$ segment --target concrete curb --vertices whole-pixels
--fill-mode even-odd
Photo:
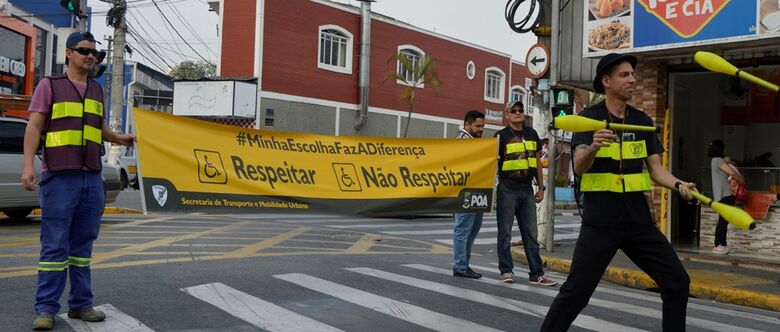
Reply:
[[[108,206],[104,208],[104,214],[108,214],[112,215],[119,214],[143,214],[143,212],[141,211],[127,208],[111,207]],[[41,209],[34,209],[31,214],[34,215],[41,215]]]
[[[696,276],[691,274],[690,296],[698,298],[771,310],[780,312],[780,296],[775,294],[730,287],[724,287],[713,284],[695,281]],[[618,284],[642,290],[657,289],[657,285],[650,277],[640,270],[609,266],[605,272],[602,279]],[[557,272],[568,273],[571,266],[571,260],[563,259],[551,256],[542,256],[543,263],[546,269]],[[527,264],[526,256],[521,250],[512,250],[512,256],[514,260],[523,264]]]

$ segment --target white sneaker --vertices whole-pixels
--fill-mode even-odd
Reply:
[[[507,272],[501,274],[501,281],[505,283],[513,283],[514,281],[514,276],[513,272]]]
[[[729,253],[729,249],[727,246],[719,245],[712,249],[712,252],[713,254],[724,255]]]

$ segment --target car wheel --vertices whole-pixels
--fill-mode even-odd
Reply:
[[[123,169],[120,174],[120,181],[121,185],[120,190],[123,190],[127,188],[129,183],[127,174],[126,173]]]
[[[12,219],[23,219],[27,217],[32,211],[34,209],[30,208],[24,208],[26,209],[21,209],[7,210],[3,211],[4,214]]]

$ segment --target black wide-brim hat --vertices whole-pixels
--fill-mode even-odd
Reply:
[[[593,87],[596,92],[604,94],[606,92],[602,83],[602,77],[607,74],[612,67],[621,63],[627,61],[631,64],[632,68],[635,68],[637,63],[637,59],[634,55],[626,54],[611,53],[604,56],[599,62],[597,66],[596,75],[593,81]]]

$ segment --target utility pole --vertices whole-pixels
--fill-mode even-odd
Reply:
[[[107,44],[107,56],[106,56],[108,68],[111,68],[112,63],[112,54],[113,36],[104,36],[104,40]],[[110,100],[112,82],[111,81],[112,75],[112,71],[106,71],[106,78],[105,82],[106,86],[104,88],[104,100]]]
[[[552,253],[554,248],[554,223],[555,217],[554,213],[555,197],[554,193],[555,189],[556,167],[557,152],[555,136],[550,128],[548,128],[548,174],[547,181],[544,185],[546,188],[543,201],[540,205],[539,219],[542,223],[543,227],[539,228],[539,234],[538,239],[544,247],[546,251]],[[552,35],[553,18],[557,13],[558,1],[554,0],[543,0],[539,2],[541,6],[540,13],[540,24],[533,30],[538,39],[538,43],[544,45],[550,52],[550,63],[553,63],[553,59],[557,56],[551,39]],[[549,106],[542,112],[541,121],[544,123],[550,123],[552,119],[551,110]],[[552,105],[552,91],[543,92],[548,93],[550,102],[548,106]],[[541,78],[550,80],[549,71]]]
[[[111,63],[111,85],[110,106],[111,114],[109,122],[109,126],[113,131],[121,132],[121,121],[122,109],[124,102],[124,89],[125,45],[126,23],[125,18],[126,4],[126,0],[114,0],[112,9],[109,13],[113,19],[114,32],[113,41],[113,55]]]
[[[83,0],[78,3],[79,9],[78,17],[79,19],[79,31],[83,31],[81,32],[87,31],[87,14],[86,16],[87,10],[87,0]]]

